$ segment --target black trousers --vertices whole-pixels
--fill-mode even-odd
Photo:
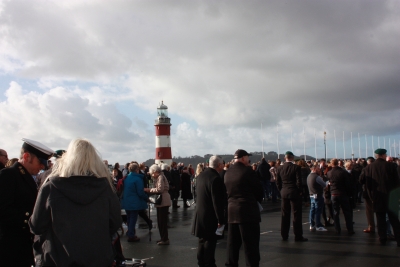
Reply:
[[[147,210],[140,210],[139,212],[138,210],[138,215],[143,218],[146,223],[150,226],[150,225],[152,222],[149,218],[147,214]]]
[[[227,255],[228,259],[224,266],[233,267],[238,267],[239,253],[240,248],[243,242],[246,262],[246,266],[255,267],[259,267],[260,255],[259,249],[260,235],[260,225],[257,221],[257,223],[230,224],[228,228],[227,251]]]
[[[281,226],[281,235],[283,239],[287,239],[289,235],[290,226],[291,212],[293,212],[293,227],[295,239],[300,239],[303,237],[302,222],[302,198],[297,198],[293,199],[283,198],[281,204],[282,215]]]
[[[216,237],[212,238],[199,238],[198,249],[197,253],[198,265],[200,267],[216,267],[215,260],[215,251],[216,247],[217,239]]]
[[[157,207],[157,220],[161,241],[165,241],[169,240],[168,235],[168,230],[167,226],[168,220],[168,206],[164,207]]]
[[[340,233],[341,232],[340,219],[340,208],[342,208],[346,224],[347,231],[349,232],[353,232],[353,212],[350,203],[349,197],[344,195],[334,196],[332,195],[331,200],[332,198],[332,203],[334,211],[334,220],[335,230]]]
[[[387,231],[386,216],[386,212],[376,212],[377,225],[378,231],[379,239],[381,243],[386,243],[387,237]],[[397,215],[393,213],[390,211],[387,212],[389,220],[389,221],[393,229],[394,235],[398,245],[400,245],[400,222]]]

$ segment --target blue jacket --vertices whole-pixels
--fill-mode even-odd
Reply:
[[[147,205],[148,195],[144,191],[143,179],[143,175],[141,174],[131,172],[124,180],[123,197],[121,205],[126,210],[143,210],[147,209]]]

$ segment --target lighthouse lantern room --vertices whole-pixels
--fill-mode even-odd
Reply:
[[[164,163],[170,165],[172,164],[171,142],[170,139],[170,125],[171,127],[170,119],[168,116],[168,108],[162,101],[159,105],[157,109],[157,113],[158,117],[155,121],[156,143],[156,148],[155,163],[157,164]]]

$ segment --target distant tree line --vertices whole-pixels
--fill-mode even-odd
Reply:
[[[206,163],[208,160],[213,154],[207,154],[203,156],[193,155],[195,156],[185,157],[173,157],[173,159],[172,160],[178,163],[181,162],[186,166],[189,164],[192,164],[194,168],[200,163]],[[253,155],[250,157],[251,163],[256,163],[260,161],[261,161],[262,156],[262,152],[249,152]],[[264,156],[267,161],[270,160],[274,160],[278,159],[278,155],[275,151],[271,151],[267,153],[264,153]],[[224,155],[220,155],[225,162],[229,162],[234,158],[234,154],[226,154]],[[146,166],[151,166],[155,161],[154,157],[153,159],[149,159],[145,162]],[[304,155],[299,155],[301,156],[295,156],[295,159],[305,159]],[[307,155],[307,160],[311,160],[316,158]],[[280,154],[279,157],[282,160],[284,160],[284,154]]]

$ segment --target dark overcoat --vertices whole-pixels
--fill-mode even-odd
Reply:
[[[0,266],[30,266],[34,264],[33,249],[33,236],[30,232],[28,221],[33,211],[37,195],[37,186],[33,178],[24,167],[24,166],[17,162],[12,167],[4,169],[0,171]]]
[[[360,180],[365,182],[366,190],[369,196],[373,203],[374,212],[387,212],[388,206],[389,196],[390,192],[397,188],[399,185],[399,179],[395,164],[385,161],[384,159],[378,158],[376,161],[368,165],[360,175]]]
[[[212,168],[206,168],[197,178],[197,192],[196,211],[192,226],[192,234],[200,238],[211,239],[216,236],[215,233],[219,223],[221,225],[225,224],[224,210],[226,201],[223,181],[218,172]]]
[[[302,186],[301,167],[290,162],[286,162],[277,169],[277,180],[276,182],[282,198],[295,199],[300,198],[302,193]]]
[[[189,173],[185,172],[182,172],[181,177],[181,198],[184,199],[193,199],[193,196],[191,192],[191,182]]]
[[[236,162],[226,171],[224,179],[228,197],[228,223],[256,223],[261,222],[260,210],[257,202],[262,202],[263,196],[263,189],[259,180],[255,172],[251,167],[247,166],[240,162]]]

